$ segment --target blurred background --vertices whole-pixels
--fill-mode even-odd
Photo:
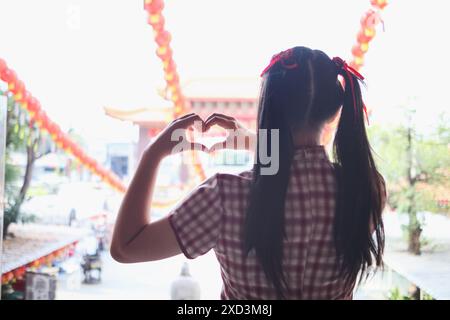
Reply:
[[[195,111],[204,118],[215,112],[230,114],[250,128],[254,128],[261,72],[273,54],[290,47],[300,45],[323,50],[330,56],[341,56],[366,77],[364,96],[370,119],[368,130],[379,168],[387,181],[389,197],[385,215],[387,243],[384,271],[377,272],[355,291],[356,299],[450,299],[450,209],[448,200],[450,187],[450,131],[447,92],[450,50],[446,40],[448,32],[446,1],[318,0],[314,1],[218,0],[162,1],[0,0],[0,28],[2,35],[0,46],[1,167],[3,207],[2,299],[159,299],[184,298],[219,299],[221,287],[219,267],[212,252],[189,262],[181,255],[159,262],[123,265],[112,260],[108,251],[112,228],[121,199],[143,149],[173,117]],[[216,172],[240,172],[252,166],[252,155],[246,152],[221,151],[211,156],[187,154],[165,158],[159,172],[152,218],[161,218],[202,179]],[[223,137],[223,131],[216,129],[201,138],[208,145]],[[324,143],[331,146],[333,126],[324,133]]]

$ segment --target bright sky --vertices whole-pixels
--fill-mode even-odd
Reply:
[[[156,55],[151,27],[147,23],[142,0],[98,0],[94,1],[80,0],[0,0],[0,56],[15,70],[31,92],[38,97],[47,113],[65,129],[73,126],[89,143],[98,144],[105,141],[127,141],[137,138],[136,130],[128,125],[104,116],[103,106],[129,108],[161,105],[155,89],[163,86],[162,66]],[[317,0],[313,1],[285,0],[168,0],[164,12],[166,25],[172,35],[174,55],[182,81],[206,77],[257,77],[274,52],[296,45],[304,45],[323,50],[331,56],[339,55],[348,60],[359,26],[360,18],[370,6],[370,0]],[[407,103],[416,104],[423,125],[435,122],[437,111],[447,109],[448,75],[450,71],[450,48],[448,44],[448,1],[436,0],[392,0],[384,11],[385,33],[380,27],[366,57],[366,66],[363,70],[368,86],[366,101],[374,110],[374,116],[378,121],[397,120],[392,110],[396,106]]]

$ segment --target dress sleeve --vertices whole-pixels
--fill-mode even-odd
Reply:
[[[187,258],[193,259],[206,253],[216,245],[217,240],[220,235],[221,229],[223,211],[219,186],[218,173],[209,178],[199,185],[192,191],[170,212],[168,217],[171,226],[174,232],[181,250]]]

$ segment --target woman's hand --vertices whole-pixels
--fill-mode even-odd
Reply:
[[[162,157],[172,154],[193,149],[207,152],[208,148],[200,143],[194,142],[190,142],[186,135],[186,130],[193,130],[193,126],[204,132],[205,124],[201,118],[196,113],[190,113],[174,120],[162,131],[158,135],[152,143],[147,148],[147,150],[152,149],[153,153],[155,152]]]
[[[225,140],[214,144],[209,150],[211,152],[218,150],[224,149],[243,150],[249,150],[253,151],[256,147],[256,134],[246,128],[234,118],[223,114],[213,113],[205,122],[205,126],[204,131],[209,130],[213,125],[217,125],[227,130],[228,135]]]

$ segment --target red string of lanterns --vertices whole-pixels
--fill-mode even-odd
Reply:
[[[352,52],[353,58],[350,64],[351,67],[359,71],[364,64],[364,57],[367,52],[369,48],[369,43],[372,41],[376,34],[376,26],[382,21],[380,15],[380,11],[384,9],[388,5],[387,0],[371,0],[371,4],[374,9],[371,9],[366,12],[361,19],[361,27],[357,35],[356,40],[356,44],[352,48]]]
[[[36,125],[41,132],[47,132],[55,143],[57,147],[72,155],[75,158],[92,173],[100,177],[102,181],[106,183],[114,189],[120,192],[124,192],[126,188],[119,178],[111,171],[105,168],[93,158],[87,155],[78,144],[71,139],[47,114],[42,108],[38,99],[33,96],[26,88],[23,82],[17,76],[14,70],[8,67],[4,60],[0,59],[0,79],[7,83],[8,87],[8,91],[12,93],[14,99],[23,109],[27,111],[30,117],[30,126]]]
[[[57,260],[62,259],[66,257],[70,257],[74,255],[77,242],[75,242],[64,247],[54,251],[42,257],[13,270],[7,272],[1,275],[1,284],[4,285],[20,280],[23,280],[28,269],[36,269],[42,266],[51,266],[54,261]]]
[[[164,8],[164,0],[144,0],[144,8],[148,13],[148,24],[152,26],[154,33],[154,39],[157,45],[156,55],[159,57],[163,64],[164,76],[166,84],[166,94],[173,103],[174,105],[174,119],[186,112],[186,102],[181,90],[179,77],[173,57],[173,52],[170,45],[171,39],[171,35],[165,28],[165,20],[162,11]],[[202,180],[206,178],[205,174],[197,154],[194,150],[191,153],[195,171]],[[190,138],[192,139],[192,133],[189,131]]]

